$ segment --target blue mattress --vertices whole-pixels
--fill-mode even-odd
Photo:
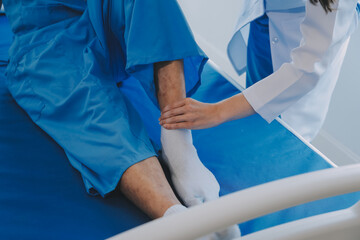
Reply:
[[[63,151],[47,134],[37,127],[14,101],[5,87],[4,65],[0,69],[0,217],[0,239],[104,239],[149,221],[150,219],[125,198],[121,193],[116,191],[106,198],[88,196],[80,175],[69,163]],[[294,175],[331,167],[328,163],[277,122],[268,124],[257,115],[248,118],[227,123],[212,129],[193,131],[194,141],[203,162],[215,175],[220,182],[222,195],[270,181]],[[270,226],[321,213],[345,208],[355,203],[360,197],[359,193],[355,193],[311,203],[286,210],[241,224],[242,233],[247,234]],[[203,82],[194,97],[202,101],[215,102],[238,93],[236,89],[207,64],[202,75]]]

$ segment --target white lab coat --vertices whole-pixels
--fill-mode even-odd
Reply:
[[[335,11],[327,14],[319,4],[315,7],[307,0],[306,7],[306,14],[301,12],[296,13],[278,12],[267,12],[269,19],[269,30],[273,67],[276,72],[245,90],[243,94],[255,110],[259,114],[269,123],[281,114],[282,119],[306,139],[310,141],[315,137],[324,122],[330,101],[348,45],[350,36],[358,25],[358,15],[356,11],[357,0],[338,0],[333,7]],[[264,14],[265,10],[263,0],[248,0],[244,3],[237,26],[236,32],[228,45],[228,54],[231,62],[240,75],[246,66],[246,45],[241,30],[247,23]]]

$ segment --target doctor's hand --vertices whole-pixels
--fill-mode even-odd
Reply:
[[[221,109],[218,103],[213,104],[205,103],[200,102],[190,98],[186,98],[171,105],[166,106],[163,110],[161,116],[159,120],[162,126],[167,129],[200,129],[213,127],[218,125],[222,123],[221,114]]]
[[[160,119],[160,125],[167,129],[179,129],[183,128],[190,129],[201,129],[213,127],[225,122],[242,118],[255,114],[255,111],[241,92],[229,98],[217,103],[212,104],[200,102],[190,98],[179,101],[171,105],[166,106],[163,110]]]

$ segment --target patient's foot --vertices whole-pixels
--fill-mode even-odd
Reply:
[[[161,139],[163,150],[163,157],[170,170],[173,183],[175,188],[181,199],[182,199],[186,206],[193,206],[208,201],[216,199],[219,197],[219,185],[213,174],[203,165],[198,156],[195,148],[193,145],[191,131],[183,129],[175,130],[168,130],[162,127],[161,130]]]
[[[191,131],[183,129],[177,130],[168,130],[162,127],[161,130],[161,139],[163,150],[163,157],[170,170],[173,183],[176,190],[186,206],[193,206],[212,200],[218,199],[220,187],[215,177],[201,162],[193,145]],[[228,240],[240,237],[240,231],[237,225],[235,225],[223,230],[203,237],[196,240]],[[181,205],[176,205],[168,209],[164,216],[184,211],[186,208]]]
[[[202,237],[195,239],[198,240],[231,240],[239,238],[241,236],[239,228],[237,225],[235,225],[233,226],[228,228],[228,229],[218,232],[212,233]]]
[[[187,210],[188,209],[184,206],[179,204],[175,205],[174,205],[167,209],[163,216],[164,217],[179,213]]]
[[[234,225],[232,226],[231,226],[226,229],[215,233],[216,237],[215,239],[220,240],[230,240],[238,238],[241,236],[241,233],[239,228],[238,225]]]
[[[241,234],[240,233],[239,227],[236,225],[234,225],[224,230],[214,233],[209,234],[205,236],[195,239],[198,240],[230,240],[234,239],[239,238]],[[187,210],[187,208],[185,206],[181,205],[177,204],[179,205],[174,205],[167,210],[164,215],[164,217],[179,213]]]

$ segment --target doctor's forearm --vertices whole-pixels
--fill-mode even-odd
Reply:
[[[230,98],[226,99],[222,101],[217,104],[220,110],[219,112],[220,116],[221,122],[225,122],[238,119],[244,118],[252,115],[256,113],[252,106],[251,106],[242,93],[240,93]]]

